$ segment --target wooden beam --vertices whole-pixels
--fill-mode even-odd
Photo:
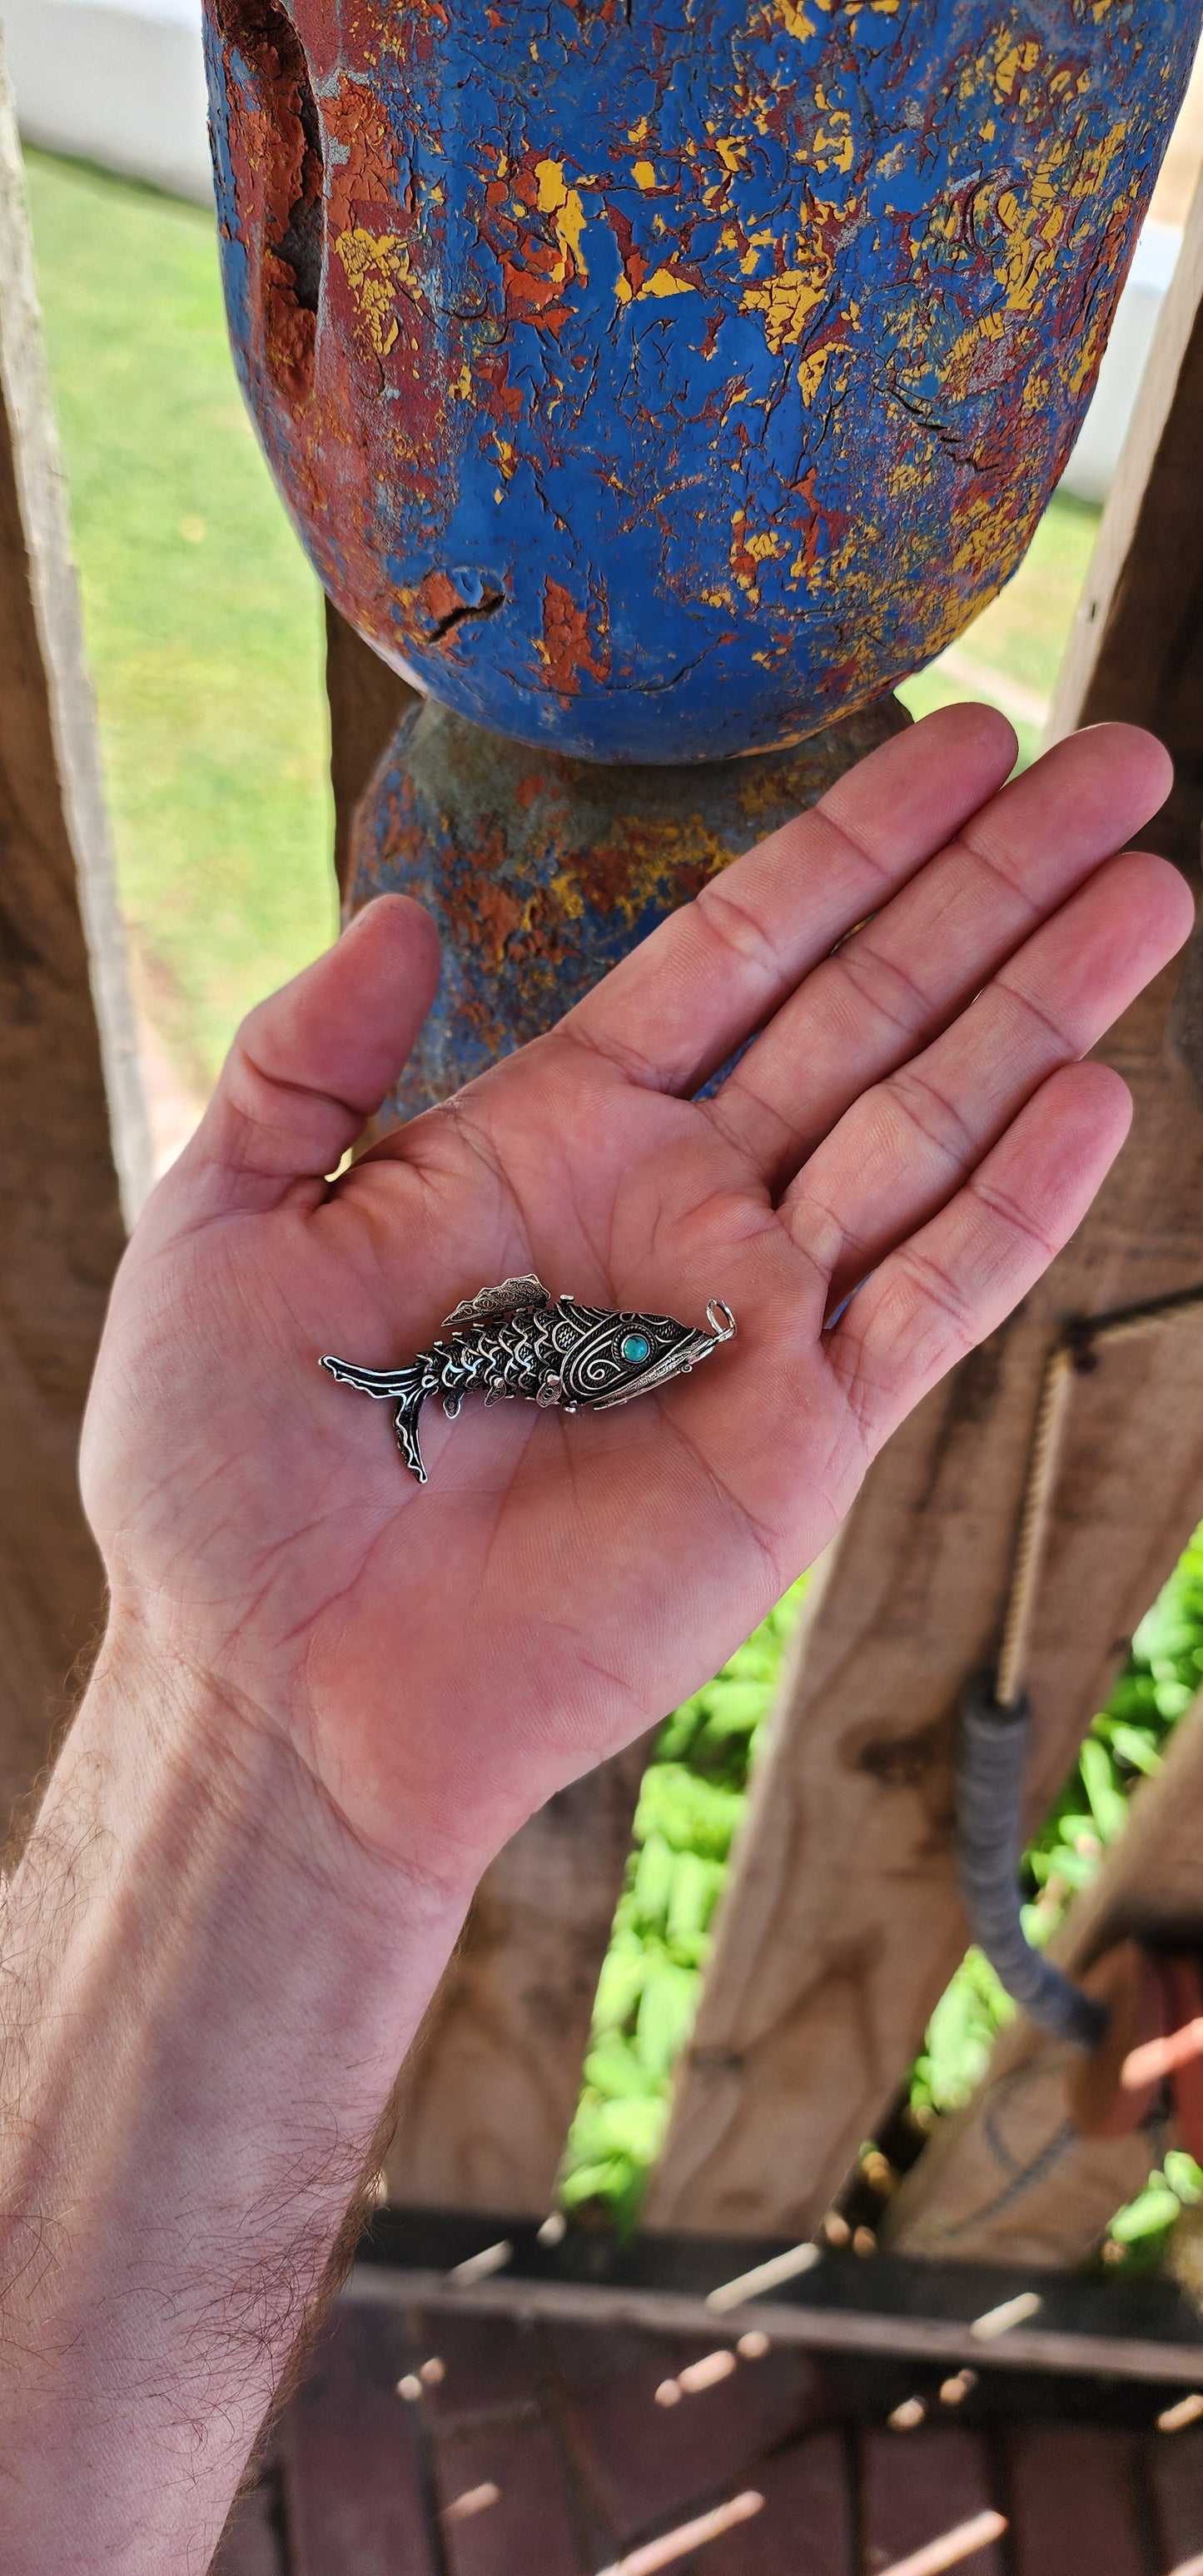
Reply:
[[[996,1658],[1042,1372],[1066,1319],[1104,1315],[1203,1284],[1203,1109],[1165,1050],[1173,971],[1135,1004],[1101,1052],[1124,1072],[1135,1097],[1134,1133],[1080,1234],[1015,1317],[923,1404],[875,1464],[831,1557],[758,1771],[663,2157],[644,2206],[650,2226],[807,2235],[901,2083],[967,1936],[953,1869],[953,1769],[957,1702],[964,1681]],[[1027,1669],[1035,1713],[1026,1807],[1032,1825],[1047,1809],[1147,1607],[1203,1511],[1203,1457],[1197,1431],[1203,1376],[1203,1316],[1168,1319],[1099,1346],[1098,1364],[1072,1384]]]
[[[1193,871],[1198,865],[1203,806],[1203,510],[1203,184],[1194,197],[1174,277],[1164,303],[1135,412],[1105,511],[1054,697],[1048,739],[1055,741],[1084,725],[1115,718],[1148,725],[1165,741],[1176,763],[1176,784],[1167,806],[1142,838]]]
[[[1080,601],[1050,717],[1050,741],[1088,723],[1117,718],[1150,725],[1166,743],[1176,763],[1172,797],[1143,838],[1184,867],[1197,887],[1203,808],[1203,506],[1200,496],[1203,417],[1203,182],[1190,209],[1175,275],[1165,302],[1138,401]],[[1171,1040],[1203,1093],[1203,908],[1181,977]]]
[[[650,1744],[645,1738],[591,1776],[560,1792],[499,1855],[480,1887],[468,1927],[406,2072],[399,2129],[384,2167],[392,2200],[444,2208],[489,2209],[541,2219],[552,2207],[564,2143],[574,2112],[596,1986],[630,1847],[633,1813]]]
[[[964,2113],[945,2122],[892,2203],[885,2232],[891,2251],[1064,2267],[1078,2263],[1099,2243],[1117,2209],[1143,2186],[1163,2144],[1144,2132],[1122,2139],[1084,2139],[1070,2129],[1065,2084],[1079,2053],[1020,2019],[1000,2037],[983,2087]],[[1129,1936],[1197,1946],[1203,1943],[1203,1695],[1175,1730],[1162,1770],[1134,1795],[1127,1829],[1108,1853],[1097,1880],[1076,1901],[1052,1949],[1071,1973],[1079,1973],[1114,1942]],[[1196,1412],[1203,1387],[1203,1351],[1197,1347],[1181,1399]]]
[[[969,2319],[887,2306],[875,2311],[835,2299],[823,2306],[759,2300],[718,2319],[703,2297],[677,2290],[539,2279],[487,2280],[463,2290],[436,2271],[359,2264],[340,2295],[340,2304],[389,2310],[407,2317],[417,2311],[560,2323],[727,2341],[753,2328],[767,2333],[773,2345],[933,2364],[970,2364],[980,2372],[1024,2370],[1071,2376],[1104,2373],[1143,2383],[1193,2386],[1203,2379],[1203,2342],[1171,2341],[1141,2334],[1101,2333],[1091,2327],[1019,2326],[990,2344],[980,2342]]]
[[[363,641],[328,598],[325,603],[326,643],[326,686],[330,712],[331,768],[335,823],[334,864],[340,891],[346,891],[351,861],[351,835],[355,809],[406,708],[419,702],[417,693]]]
[[[0,1825],[42,1765],[72,1664],[91,1638],[101,1602],[100,1570],[78,1500],[75,1461],[80,1420],[109,1285],[123,1243],[122,1206],[132,1216],[149,1182],[149,1157],[54,429],[42,361],[20,158],[12,105],[0,65],[0,983],[0,1419],[0,1636]]]

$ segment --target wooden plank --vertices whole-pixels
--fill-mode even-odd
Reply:
[[[621,1885],[637,1794],[649,1747],[644,1739],[593,1775],[558,1794],[500,1854],[481,1885],[467,1929],[407,2070],[398,2132],[384,2166],[391,2198],[404,2204],[492,2210],[540,2218],[551,2208],[565,2137],[574,2112],[598,1972]]]
[[[958,1692],[997,1652],[1038,1393],[1047,1354],[1067,1318],[1111,1313],[1203,1283],[1203,1113],[1165,1047],[1174,971],[1136,1003],[1101,1052],[1125,1073],[1136,1100],[1133,1136],[1078,1237],[1020,1312],[919,1409],[877,1462],[830,1558],[756,1780],[665,2151],[645,2204],[650,2225],[765,2234],[809,2234],[902,2080],[966,1937],[953,1858],[953,1763]],[[1048,1806],[1146,1608],[1203,1509],[1203,1464],[1196,1435],[1200,1329],[1187,1318],[1108,1346],[1095,1371],[1075,1381],[1028,1669],[1035,1713],[1026,1810],[1033,1825]]]
[[[1115,2211],[1143,2185],[1159,2148],[1147,2133],[1116,2140],[1079,2138],[1067,2126],[1066,2077],[1077,2056],[1073,2049],[1019,2020],[1001,2036],[983,2087],[964,2113],[944,2123],[891,2206],[887,2234],[891,2250],[1051,2265],[1079,2262],[1098,2243]],[[1197,1941],[1203,1928],[1203,1696],[1177,1727],[1161,1772],[1134,1796],[1127,1830],[1110,1850],[1097,1880],[1075,1903],[1053,1948],[1071,1972],[1078,1972],[1114,1941],[1127,1936]],[[1188,1386],[1183,1402],[1198,1405],[1198,1383]]]
[[[279,2443],[283,2472],[291,2576],[399,2576],[443,2576],[433,2535],[418,2413],[396,2394],[397,2379],[413,2366],[400,2316],[383,2309],[344,2304],[335,2309],[316,2350],[311,2371],[281,2420]]]
[[[1015,2576],[1066,2576],[1069,2569],[1090,2570],[1090,2576],[1149,2576],[1151,2535],[1137,2437],[1121,2428],[1063,2424],[1027,2424],[1013,2429],[1008,2447],[1013,2516]]]
[[[803,2576],[853,2576],[853,2518],[845,2447],[838,2431],[822,2432],[756,2466],[756,2483],[765,2500],[763,2515],[710,2545],[704,2562],[705,2576]],[[804,2535],[805,2559],[799,2560],[799,2541]]]
[[[804,2433],[823,2410],[824,2391],[814,2369],[797,2348],[776,2347],[757,2361],[738,2364],[731,2375],[667,2408],[656,2403],[656,2390],[688,2366],[732,2343],[710,2323],[690,2339],[583,2324],[557,2326],[549,2336],[575,2456],[612,2530],[626,2548],[651,2531],[682,2521],[723,2494],[758,2485],[762,2457]]]
[[[1199,713],[1203,683],[1203,508],[1200,493],[1203,414],[1203,185],[1193,201],[1174,278],[1166,297],[1129,434],[1106,507],[1055,694],[1048,739],[1056,740],[1085,724],[1117,718],[1152,726],[1176,760],[1176,784],[1168,805],[1144,839],[1193,870],[1197,866],[1203,805],[1203,731]]]
[[[229,2519],[209,2571],[209,2576],[290,2576],[283,2536],[283,2509],[278,2477],[274,2470],[268,2470],[260,2481],[239,2497]]]
[[[71,1666],[89,1640],[100,1609],[100,1571],[75,1490],[78,1431],[108,1288],[123,1240],[121,1197],[131,1215],[147,1183],[149,1159],[67,534],[60,468],[41,355],[21,169],[11,100],[0,69],[0,985],[0,1476],[0,1825],[42,1765]]]
[[[549,2423],[538,2417],[480,2424],[440,2439],[435,2452],[435,2473],[441,2506],[442,2540],[449,2576],[518,2576],[538,2567],[541,2576],[589,2576],[594,2562],[587,2553],[569,2464]]]
[[[1055,741],[1081,725],[1116,718],[1151,725],[1175,758],[1175,785],[1167,806],[1142,837],[1197,877],[1203,807],[1203,509],[1200,497],[1200,460],[1203,448],[1203,182],[1189,208],[1177,270],[1164,304],[1134,416],[1102,522],[1055,695],[1047,738]],[[1180,983],[1171,1039],[1198,1086],[1203,1087],[1203,909]],[[1191,94],[1203,95],[1198,70]]]
[[[325,677],[330,716],[331,777],[335,820],[334,865],[340,890],[345,890],[349,872],[354,811],[404,712],[417,702],[417,693],[361,639],[328,598],[325,603],[326,643]]]
[[[667,2335],[697,2334],[710,2344],[753,2328],[766,2332],[773,2344],[809,2351],[884,2357],[927,2365],[970,2364],[977,2370],[1032,2371],[1077,2377],[1105,2374],[1173,2388],[1198,2386],[1203,2378],[1203,2340],[1190,2342],[1123,2332],[1107,2334],[1073,2325],[1017,2327],[986,2347],[973,2335],[972,2320],[941,2313],[925,2315],[884,2302],[879,2312],[852,2306],[792,2304],[765,2299],[717,2321],[702,2297],[676,2291],[527,2278],[518,2283],[492,2278],[463,2291],[435,2272],[361,2265],[352,2274],[343,2297],[350,2303],[409,2312],[415,2301],[434,2319],[442,2308],[471,2314]]]
[[[1203,2554],[1203,2425],[1180,2433],[1153,2439],[1149,2464],[1161,2544],[1161,2565],[1168,2571]]]
[[[909,2432],[870,2428],[864,2437],[862,2479],[863,2544],[867,2576],[876,2576],[999,2504],[993,2491],[988,2447],[980,2434],[944,2423]],[[971,2561],[971,2576],[1004,2576],[1006,2561],[999,2541],[980,2547]]]

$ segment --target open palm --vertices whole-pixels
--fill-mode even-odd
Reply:
[[[1078,1060],[1188,933],[1190,898],[1166,862],[1116,850],[1165,797],[1169,764],[1150,738],[1116,726],[1074,738],[1006,788],[1014,737],[987,709],[947,710],[875,753],[807,814],[734,865],[636,951],[558,1028],[326,1181],[396,1078],[435,987],[438,948],[427,916],[396,896],[370,906],[334,950],[247,1021],[199,1134],[152,1198],[120,1272],[85,1435],[85,1493],[122,1615],[252,1719],[282,1729],[359,1837],[436,1873],[471,1873],[551,1791],[642,1730],[710,1672],[832,1535],[877,1448],[930,1386],[1014,1307],[1079,1222],[1125,1133],[1129,1102],[1117,1075]],[[464,1295],[525,1270],[593,1305],[669,1314],[699,1327],[713,1297],[734,1309],[739,1338],[660,1393],[597,1416],[470,1400],[454,1425],[431,1402],[421,1424],[430,1484],[419,1488],[398,1460],[388,1416],[318,1371],[326,1350],[381,1369],[415,1357]],[[697,1091],[755,1031],[760,1034],[709,1101]]]

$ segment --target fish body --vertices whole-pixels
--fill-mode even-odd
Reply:
[[[405,1463],[420,1484],[427,1481],[418,1438],[419,1417],[427,1398],[440,1394],[446,1416],[455,1419],[465,1395],[480,1390],[488,1403],[500,1397],[529,1400],[544,1408],[604,1410],[629,1401],[686,1373],[735,1333],[735,1318],[722,1301],[710,1301],[705,1332],[664,1316],[622,1312],[585,1305],[568,1294],[555,1299],[534,1273],[485,1288],[455,1308],[428,1352],[393,1370],[371,1370],[326,1354],[319,1364],[340,1382],[393,1405],[397,1443]]]

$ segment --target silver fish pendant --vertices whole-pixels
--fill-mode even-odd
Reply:
[[[467,1392],[484,1390],[486,1401],[523,1398],[545,1408],[604,1410],[627,1402],[686,1373],[736,1333],[735,1317],[720,1299],[706,1306],[707,1331],[694,1330],[668,1317],[608,1310],[584,1305],[568,1294],[555,1300],[535,1274],[481,1289],[444,1320],[447,1335],[409,1364],[390,1370],[371,1370],[326,1354],[320,1363],[334,1378],[394,1407],[395,1434],[402,1458],[420,1484],[427,1481],[418,1438],[419,1417],[427,1397],[441,1393],[445,1415],[454,1420]]]

